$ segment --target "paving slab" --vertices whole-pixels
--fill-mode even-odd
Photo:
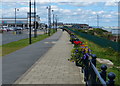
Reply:
[[[26,73],[17,80],[16,81],[14,84],[77,84],[81,85],[84,84],[83,79],[83,73],[82,75],[80,70],[77,66],[76,67],[74,63],[68,61],[68,60],[70,57],[72,46],[72,45],[69,41],[69,36],[67,32],[63,32],[62,36],[61,37],[57,42],[56,40],[56,44],[50,49],[49,50],[46,54],[45,53],[43,57],[42,55],[42,58],[37,61]]]

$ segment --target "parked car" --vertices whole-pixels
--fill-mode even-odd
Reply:
[[[3,31],[7,31],[7,27],[3,27],[2,30]]]
[[[22,27],[14,27],[14,31],[21,30],[22,30]]]
[[[13,31],[15,29],[13,27],[9,27],[8,26],[7,31]]]

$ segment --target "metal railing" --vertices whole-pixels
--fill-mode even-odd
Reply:
[[[96,58],[97,58],[95,54],[93,54],[89,55],[93,58],[91,59],[85,59],[84,64],[86,66],[82,67],[82,68],[84,75],[84,81],[86,82],[86,86],[114,86],[114,81],[115,83],[114,78],[115,80],[115,74],[112,72],[111,71],[108,75],[108,79],[110,80],[106,81],[106,77],[107,73],[106,75],[107,71],[106,73],[107,67],[106,65],[102,65],[101,68],[101,72],[98,71],[96,67]]]
[[[89,57],[83,60],[82,59],[82,64],[83,64],[85,65],[80,67],[82,67],[81,71],[82,71],[83,74],[84,72],[84,81],[86,82],[86,86],[114,86],[115,82],[114,80],[116,76],[115,75],[113,72],[110,72],[108,75],[108,81],[106,81],[107,74],[106,69],[107,71],[107,66],[105,64],[101,65],[101,71],[100,73],[96,67],[96,60],[97,56],[94,54],[89,54]],[[74,33],[70,31],[71,30],[65,29],[71,36],[71,33]],[[78,39],[75,35],[74,37]]]

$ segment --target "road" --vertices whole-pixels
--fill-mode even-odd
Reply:
[[[6,44],[11,42],[21,40],[22,39],[29,38],[29,32],[27,31],[23,31],[23,34],[16,34],[16,35],[11,32],[6,32],[2,34],[1,33],[0,35],[2,35],[2,44]],[[44,31],[40,30],[39,29],[38,34],[43,34],[43,32]],[[33,34],[33,30],[32,33],[32,38],[34,35]]]

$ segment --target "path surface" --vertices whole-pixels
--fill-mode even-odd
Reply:
[[[30,45],[26,47],[16,51],[10,54],[3,57],[2,60],[2,81],[3,79],[2,83],[5,84],[10,84],[14,83],[16,79],[17,79],[31,67],[38,59],[42,57],[42,55],[43,55],[54,45],[57,40],[58,42],[58,40],[62,34],[62,31],[59,31],[50,37],[46,39],[36,43]]]
[[[30,68],[26,73],[15,82],[15,84],[83,84],[83,76],[84,75],[80,74],[80,69],[77,67],[76,67],[74,63],[68,61],[68,58],[70,58],[70,52],[72,48],[72,46],[70,42],[69,41],[69,34],[68,36],[67,32],[63,32],[62,36],[50,50]]]

